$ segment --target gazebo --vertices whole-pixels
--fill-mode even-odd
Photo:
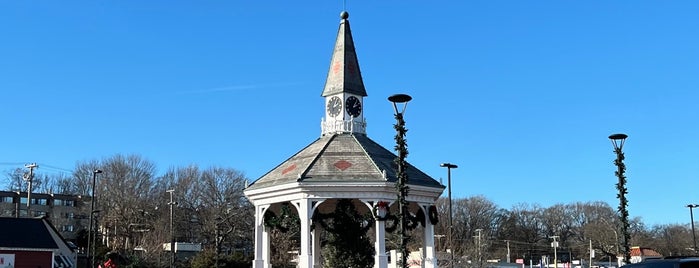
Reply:
[[[270,244],[269,231],[264,222],[266,213],[278,212],[283,204],[291,204],[298,214],[300,221],[299,267],[310,268],[322,268],[321,257],[320,227],[312,225],[314,213],[332,211],[339,200],[350,199],[359,212],[372,212],[376,218],[376,211],[396,211],[397,202],[395,154],[370,139],[366,134],[366,121],[363,114],[363,98],[367,96],[361,74],[350,29],[348,12],[342,12],[340,25],[325,86],[321,95],[325,101],[325,117],[321,122],[322,136],[249,185],[244,192],[255,208],[255,256],[253,268],[270,268]],[[440,183],[408,163],[405,172],[408,178],[409,193],[406,198],[410,214],[417,217],[423,228],[422,267],[437,267],[434,245],[434,225],[437,220],[435,204],[445,187]],[[372,228],[375,233],[374,250],[374,268],[388,268],[388,257],[386,253],[386,220],[382,217],[377,217]]]

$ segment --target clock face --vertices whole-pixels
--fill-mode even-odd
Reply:
[[[342,103],[341,99],[337,96],[334,96],[328,101],[327,106],[327,113],[332,117],[334,117],[340,114],[342,107]]]
[[[345,106],[347,113],[353,117],[357,117],[361,114],[361,110],[362,108],[361,103],[358,98],[354,97],[355,96],[351,96],[346,99]]]

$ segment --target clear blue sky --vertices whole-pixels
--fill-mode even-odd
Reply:
[[[447,178],[439,163],[448,161],[461,166],[453,172],[454,197],[484,195],[505,209],[519,203],[553,204],[602,200],[616,207],[614,152],[607,136],[618,131],[630,135],[625,147],[631,217],[640,216],[649,224],[689,223],[687,203],[699,201],[699,1],[350,1],[346,3],[368,96],[364,102],[368,136],[388,148],[393,148],[392,108],[386,97],[395,93],[408,93],[414,97],[407,110],[409,161],[436,179]],[[76,162],[135,152],[155,162],[161,173],[176,165],[224,166],[239,169],[253,181],[320,136],[320,121],[324,114],[322,91],[343,6],[341,1],[0,1],[0,170],[23,166],[10,163],[40,163],[39,173],[73,169]]]

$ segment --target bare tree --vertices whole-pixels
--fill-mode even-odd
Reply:
[[[452,201],[453,211],[453,243],[456,256],[468,256],[473,260],[477,259],[484,260],[488,258],[491,251],[489,249],[504,218],[505,214],[497,205],[483,196],[478,195],[463,199],[457,199]],[[476,236],[480,234],[480,241]]]
[[[16,168],[10,170],[6,172],[6,181],[7,187],[10,191],[25,192],[28,190],[28,185],[25,179],[28,174],[26,169],[20,168]],[[33,187],[41,184],[41,178],[34,177],[37,179],[33,181]]]
[[[113,249],[124,249],[133,246],[128,243],[134,234],[131,226],[141,215],[142,210],[149,207],[154,198],[153,185],[155,174],[155,164],[137,155],[122,155],[118,154],[102,160],[97,167],[92,167],[93,163],[78,166],[75,171],[83,173],[89,170],[89,177],[91,182],[94,169],[98,167],[104,171],[98,177],[95,191],[96,209],[100,210],[99,217],[99,226],[104,228],[102,232],[108,236],[102,240],[108,242],[108,246]]]
[[[92,183],[91,185],[94,170],[101,168],[101,163],[97,160],[87,160],[89,161],[78,162],[75,167],[73,171],[73,193],[84,196],[92,196]]]
[[[182,168],[171,168],[158,181],[156,188],[159,192],[168,189],[174,189],[179,199],[175,221],[177,236],[189,241],[202,243],[206,247],[216,252],[229,253],[245,247],[251,243],[254,218],[252,206],[244,196],[243,192],[247,179],[244,174],[236,170],[228,168],[214,167],[202,170],[197,165],[192,165]]]

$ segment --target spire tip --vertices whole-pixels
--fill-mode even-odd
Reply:
[[[341,19],[345,20],[346,19],[349,17],[349,13],[346,11],[342,11],[340,15]]]

